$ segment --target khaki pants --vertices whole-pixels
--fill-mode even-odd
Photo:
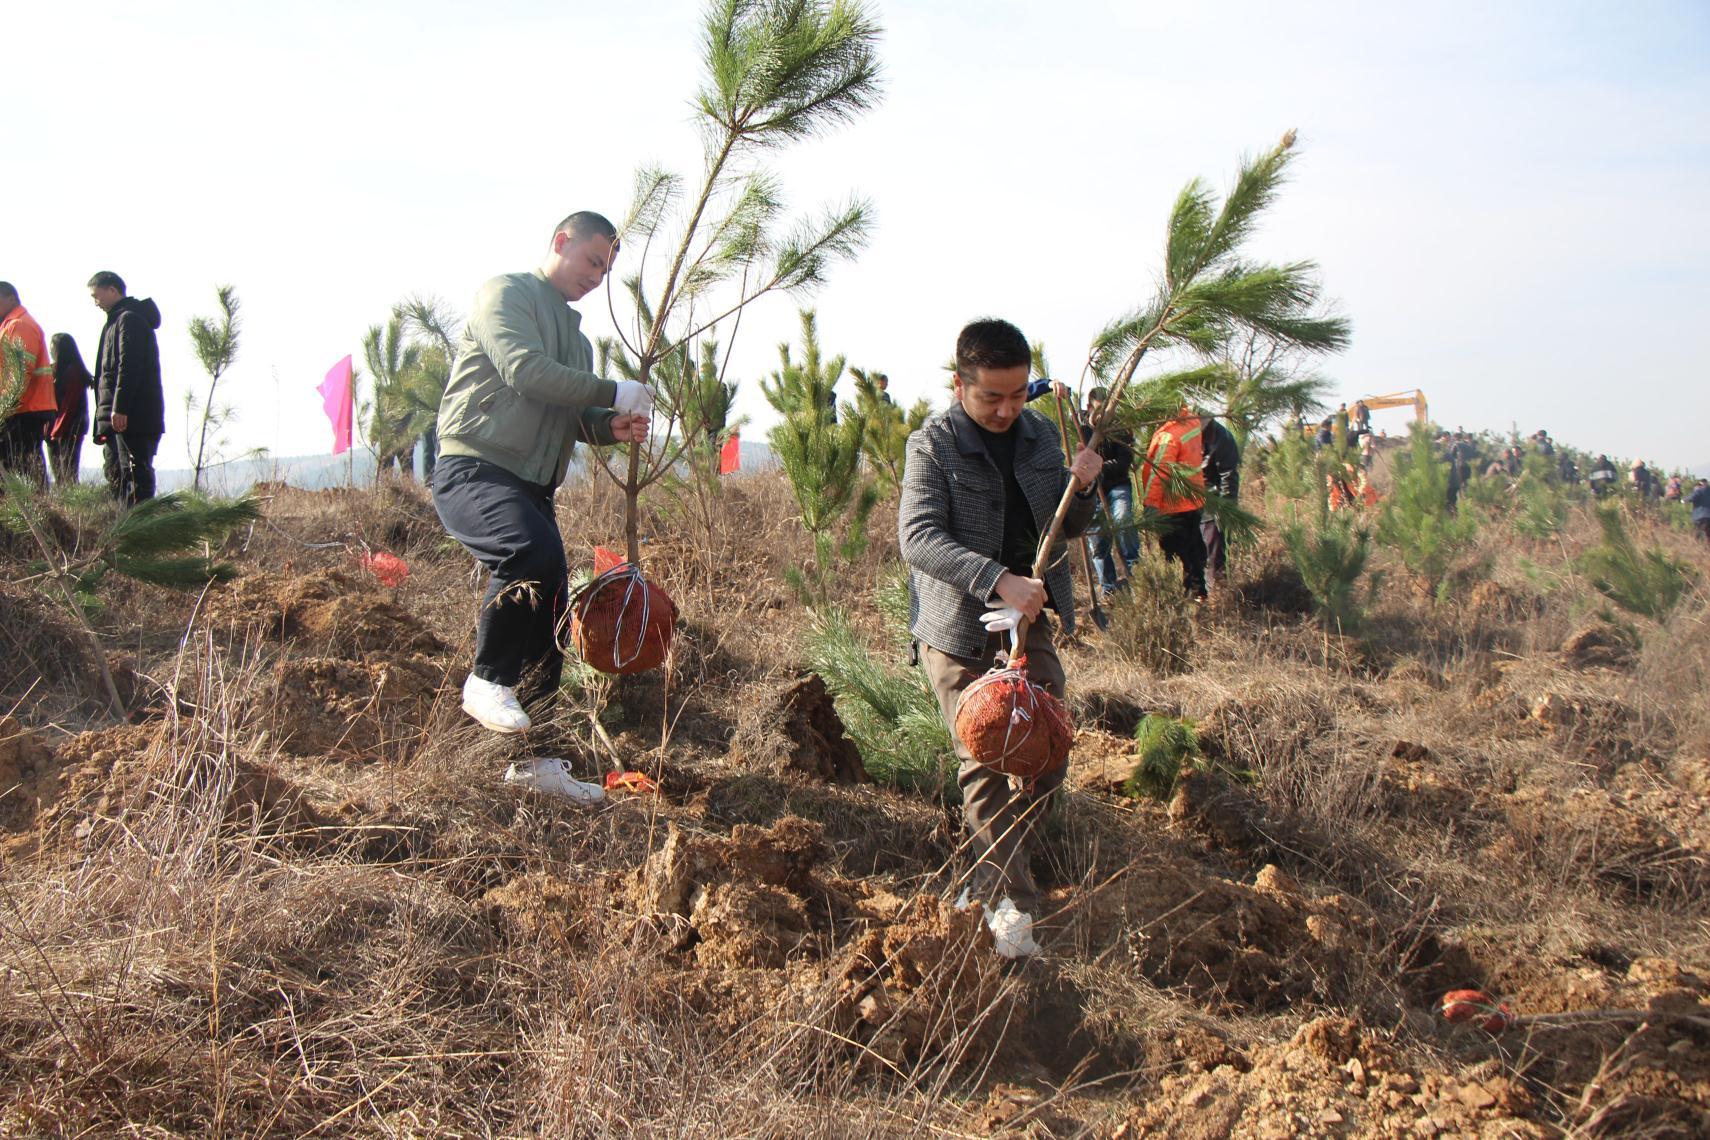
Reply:
[[[1039,893],[1030,868],[1032,837],[1050,808],[1052,795],[1062,782],[1067,766],[1039,779],[1030,793],[1005,775],[975,762],[953,730],[960,693],[991,668],[998,651],[1007,645],[1008,634],[992,634],[978,658],[955,657],[921,643],[920,659],[952,734],[959,763],[958,781],[963,797],[963,809],[975,862],[970,887],[970,898],[994,905],[1007,894],[1020,909],[1038,917]],[[1065,676],[1051,639],[1049,621],[1043,617],[1028,628],[1026,672],[1030,679],[1061,699],[1064,695]]]

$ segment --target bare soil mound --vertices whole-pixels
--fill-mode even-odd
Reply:
[[[29,798],[5,799],[3,844],[10,855],[98,844],[111,835],[133,829],[143,817],[180,810],[239,832],[310,845],[321,818],[292,783],[268,767],[243,760],[203,756],[190,763],[175,758],[162,723],[120,726],[82,733],[66,741],[51,755],[25,735],[0,746],[0,764],[31,775],[20,786],[29,789]]]
[[[51,805],[58,795],[57,764],[50,748],[11,717],[0,718],[0,831],[11,833],[29,830],[42,809]]]
[[[809,672],[791,680],[774,694],[759,702],[752,714],[745,716],[733,747],[744,767],[768,767],[781,774],[794,774],[829,783],[852,784],[871,782],[855,744],[850,740],[822,677]]]
[[[432,655],[445,652],[448,647],[415,617],[369,580],[331,567],[302,573],[268,572],[246,575],[209,598],[205,618],[210,627],[256,631],[271,639],[305,643],[323,655],[348,657],[377,652]]]
[[[382,659],[378,654],[361,660],[326,657],[291,658],[276,664],[270,684],[257,694],[257,710],[273,744],[288,755],[370,759],[403,759],[421,743],[432,719],[431,710],[446,674],[443,666],[425,656],[413,654]]]
[[[1562,642],[1560,653],[1564,663],[1578,669],[1596,668],[1627,669],[1634,663],[1639,647],[1637,639],[1629,630],[1605,622],[1597,621],[1580,628]]]

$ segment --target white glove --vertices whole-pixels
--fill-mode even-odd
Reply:
[[[651,391],[647,386],[637,381],[619,380],[616,384],[616,394],[612,407],[617,413],[626,415],[635,414],[650,415],[653,408],[653,400]]]
[[[1022,612],[1014,607],[1000,607],[982,614],[981,621],[988,633],[1010,632],[1016,628],[1023,618]]]

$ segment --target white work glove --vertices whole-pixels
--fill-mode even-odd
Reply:
[[[653,408],[653,400],[651,391],[647,386],[637,381],[619,380],[616,384],[616,394],[612,406],[613,410],[620,414],[630,415],[635,414],[650,415]]]
[[[981,621],[988,633],[1012,632],[1023,618],[1022,612],[1016,607],[1000,607],[981,614]]]

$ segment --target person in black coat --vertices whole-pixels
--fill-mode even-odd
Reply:
[[[164,429],[164,398],[156,332],[162,320],[154,301],[128,297],[123,279],[109,271],[101,271],[88,281],[92,299],[108,315],[99,342],[95,371],[97,396],[93,440],[105,448],[104,471],[109,488],[126,507],[155,496],[154,460]]]
[[[1240,445],[1232,433],[1215,419],[1205,415],[1202,419],[1202,442],[1205,458],[1203,467],[1206,487],[1233,505],[1238,500],[1241,457]],[[1202,517],[1200,526],[1207,553],[1207,576],[1209,584],[1215,587],[1221,584],[1225,574],[1226,560],[1225,537],[1215,518],[1208,510]]]

